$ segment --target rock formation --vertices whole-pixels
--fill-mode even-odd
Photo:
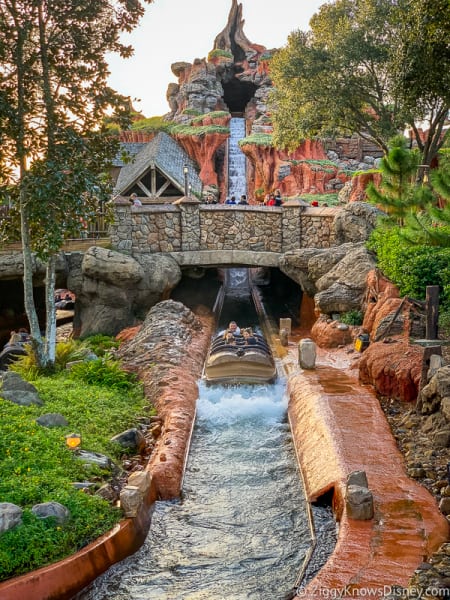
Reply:
[[[284,196],[292,196],[304,193],[325,193],[340,191],[349,179],[349,172],[373,168],[375,158],[381,155],[380,150],[357,136],[330,141],[307,140],[293,152],[286,152],[272,147],[271,136],[273,130],[269,102],[269,95],[273,87],[270,75],[270,61],[276,49],[268,49],[249,40],[243,30],[245,21],[242,17],[242,5],[233,0],[226,27],[215,38],[213,48],[206,57],[194,59],[192,63],[181,61],[172,64],[172,73],[177,77],[178,83],[169,83],[166,95],[170,110],[165,119],[192,129],[171,133],[199,165],[201,178],[204,186],[217,186],[221,188],[222,196],[226,196],[223,157],[227,135],[205,129],[208,114],[220,114],[222,125],[226,125],[231,115],[245,117],[247,137],[240,147],[247,157],[247,193],[251,201],[262,199],[266,193],[278,187]],[[362,200],[364,196],[359,189],[350,193],[352,200]]]
[[[85,254],[72,256],[68,286],[76,295],[76,307],[74,323],[74,331],[76,335],[83,336],[99,333],[114,335],[124,328],[144,319],[147,312],[155,303],[168,297],[181,278],[180,268],[174,260],[164,255],[139,255],[134,258],[130,256],[98,247],[91,247]]]

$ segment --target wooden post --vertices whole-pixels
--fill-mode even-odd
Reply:
[[[437,339],[438,335],[439,300],[439,286],[426,286],[426,339]]]

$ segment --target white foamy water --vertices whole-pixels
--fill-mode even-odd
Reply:
[[[286,418],[286,400],[283,381],[273,385],[224,387],[200,385],[197,416],[183,487],[182,500],[172,502],[157,502],[153,513],[151,529],[143,546],[135,555],[114,566],[85,592],[78,596],[79,600],[233,600],[284,600],[294,587],[310,542],[306,503],[301,485],[289,428]]]
[[[200,422],[207,422],[218,425],[252,421],[270,424],[282,421],[286,413],[288,400],[284,392],[285,385],[282,380],[273,385],[247,386],[207,386],[202,382],[200,386],[200,395],[197,405],[197,418]]]

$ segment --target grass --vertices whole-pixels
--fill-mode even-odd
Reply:
[[[339,205],[338,193],[332,192],[334,193],[320,194],[301,194],[301,199],[307,201],[305,202],[311,203],[311,201],[318,201],[319,206],[325,203],[330,207]]]
[[[138,417],[142,415],[148,402],[144,397],[141,385],[120,370],[118,363],[109,358],[85,362],[77,371],[60,371],[50,376],[34,374],[33,381],[45,405],[24,407],[2,399],[0,389],[0,501],[15,503],[23,509],[23,523],[0,535],[0,581],[25,573],[70,555],[112,528],[121,519],[121,511],[92,492],[81,491],[73,486],[74,482],[90,481],[94,490],[111,479],[112,474],[97,467],[85,467],[65,445],[65,436],[73,432],[81,433],[83,449],[107,455],[118,464],[119,455],[124,451],[110,441],[110,437],[135,425]],[[52,519],[41,520],[33,515],[30,508],[35,504],[50,501],[60,502],[69,509],[71,516],[67,524],[59,525]],[[36,419],[44,413],[61,413],[69,423],[66,427],[45,428],[37,424]]]

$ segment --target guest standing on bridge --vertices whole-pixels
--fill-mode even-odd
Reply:
[[[138,198],[136,193],[132,193],[130,197],[130,204],[131,202],[134,207],[141,207],[142,205],[142,203],[139,198]]]

